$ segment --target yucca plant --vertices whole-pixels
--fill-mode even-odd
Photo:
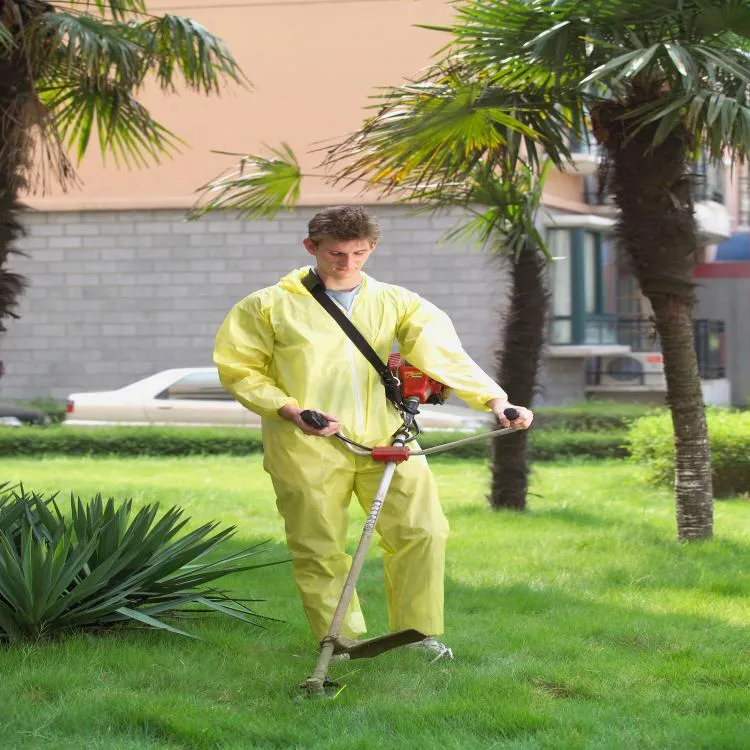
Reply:
[[[160,515],[158,505],[147,505],[134,512],[131,500],[120,503],[97,495],[87,503],[72,497],[70,519],[63,516],[55,497],[26,492],[22,487],[0,487],[0,641],[33,640],[77,629],[97,630],[131,622],[190,636],[187,632],[161,619],[165,616],[193,617],[212,611],[228,615],[257,626],[265,619],[247,606],[253,599],[238,599],[211,584],[223,576],[280,562],[242,562],[264,551],[260,544],[238,553],[222,556],[210,561],[197,562],[235,534],[234,526],[219,531],[215,521],[181,535],[189,521],[176,506]]]

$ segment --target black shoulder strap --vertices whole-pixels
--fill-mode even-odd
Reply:
[[[340,308],[326,293],[324,283],[311,269],[307,276],[301,281],[315,299],[337,323],[363,355],[378,373],[385,388],[387,398],[399,409],[403,408],[400,390],[400,383],[387,366],[378,356],[371,346]]]

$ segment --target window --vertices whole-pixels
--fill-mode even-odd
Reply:
[[[156,398],[165,399],[196,400],[230,401],[234,399],[221,384],[216,372],[189,374],[178,380],[159,394]]]
[[[552,344],[600,344],[613,343],[616,339],[616,266],[613,253],[606,239],[601,233],[580,228],[566,229],[551,229],[548,233],[548,244],[551,255],[556,258],[551,269],[552,313],[550,340]]]
[[[553,229],[548,231],[548,247],[550,254],[554,259],[551,266],[551,283],[550,287],[552,291],[551,308],[552,319],[551,343],[565,343],[570,341],[572,333],[571,323],[572,313],[571,258],[571,234],[569,230]]]
[[[739,193],[738,222],[740,227],[750,227],[750,166],[746,164],[735,168],[739,171]]]

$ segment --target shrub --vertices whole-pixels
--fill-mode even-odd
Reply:
[[[66,404],[58,401],[51,397],[41,397],[35,399],[18,402],[18,406],[42,411],[48,414],[51,419],[53,424],[60,424],[64,419],[66,411]]]
[[[184,635],[190,634],[164,622],[163,617],[176,614],[188,607],[194,616],[197,609],[219,612],[258,625],[260,617],[244,601],[231,598],[225,591],[208,585],[224,575],[263,566],[240,562],[258,553],[259,546],[207,562],[195,562],[218,547],[235,533],[233,527],[217,531],[218,524],[212,521],[178,537],[190,519],[182,518],[182,509],[172,508],[158,518],[158,505],[146,505],[134,514],[130,500],[117,506],[111,497],[105,503],[99,495],[87,503],[71,498],[71,520],[65,520],[54,497],[46,497],[17,488],[0,487],[0,641],[34,640],[74,629],[104,629],[130,621]]]
[[[542,430],[534,428],[529,432],[528,453],[530,460],[549,461],[560,460],[568,458],[599,459],[625,457],[626,453],[625,442],[626,432],[587,433],[581,432],[569,432],[562,430]],[[434,455],[439,456],[459,458],[490,458],[490,440],[482,440],[460,446],[456,449]],[[425,448],[464,438],[466,434],[456,433],[430,432],[420,436],[419,442]]]
[[[707,415],[714,493],[718,498],[750,492],[750,411],[737,411],[726,409],[707,409]],[[672,486],[674,479],[674,436],[670,414],[662,414],[642,418],[634,423],[627,438],[632,461],[644,467],[647,480],[654,484]]]
[[[68,455],[171,456],[211,454],[245,455],[262,451],[260,431],[242,428],[125,427],[60,427],[41,429],[29,427],[0,431],[0,455],[11,456],[34,456],[46,454],[61,454]]]
[[[41,429],[30,427],[0,431],[0,456],[36,456],[52,454],[95,456],[100,455],[136,456],[231,455],[246,455],[263,451],[260,431],[244,428],[80,427],[61,427]],[[553,460],[571,457],[592,458],[611,458],[625,456],[625,431],[594,433],[564,431],[537,428],[531,430],[529,437],[529,456],[537,460]],[[461,446],[442,455],[457,458],[485,458],[490,456],[490,440],[483,440]],[[468,437],[466,432],[425,432],[419,439],[421,445],[428,447]]]
[[[535,428],[543,430],[563,430],[571,432],[603,432],[612,431],[621,432],[629,428],[633,421],[649,414],[665,412],[665,407],[642,404],[635,404],[593,400],[582,403],[558,407],[543,406],[535,409]]]

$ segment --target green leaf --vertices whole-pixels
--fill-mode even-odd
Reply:
[[[139,611],[125,607],[119,607],[117,612],[131,619],[142,623],[152,628],[166,630],[173,633],[191,638],[196,638],[196,636],[162,622]]]
[[[622,69],[617,78],[625,79],[629,79],[640,74],[652,60],[656,54],[660,49],[661,45],[656,44],[645,49],[628,62]]]
[[[580,82],[580,86],[584,87],[592,83],[604,80],[605,81],[611,77],[618,77],[614,74],[619,70],[621,75],[623,69],[634,61],[637,61],[644,53],[642,49],[637,49],[621,55],[599,66],[586,76]]]
[[[238,611],[215,600],[200,596],[195,598],[195,602],[203,605],[220,613],[222,613],[253,625],[258,625],[257,621],[247,616],[247,614]]]
[[[669,43],[665,43],[663,46],[677,71],[682,78],[684,87],[689,90],[694,90],[699,84],[699,74],[695,62],[685,48],[679,45]]]
[[[11,32],[1,21],[0,24],[0,49],[9,52],[15,47],[15,41]]]
[[[174,134],[152,118],[147,110],[133,98],[129,91],[110,81],[100,81],[83,78],[67,81],[60,79],[57,86],[40,89],[40,98],[51,111],[56,125],[68,147],[74,151],[79,161],[83,158],[93,133],[97,131],[101,154],[112,154],[116,164],[145,166],[152,160],[157,162],[165,155],[170,156],[177,151],[180,141]]]
[[[71,498],[72,523],[70,528],[52,500],[23,492],[0,496],[0,513],[4,519],[14,518],[13,527],[0,532],[0,640],[35,638],[72,628],[102,628],[125,619],[187,635],[153,617],[157,614],[174,612],[191,604],[213,603],[207,608],[257,625],[255,612],[238,606],[221,591],[205,588],[208,583],[229,574],[261,567],[257,564],[241,564],[242,559],[258,553],[256,547],[202,563],[196,562],[234,534],[234,527],[219,529],[216,521],[203,524],[192,532],[176,536],[189,521],[176,506],[157,518],[157,506],[144,506],[131,518],[132,502],[117,505],[111,497],[105,503],[99,494],[88,503]]]
[[[237,63],[223,42],[195,20],[171,14],[167,14],[133,26],[131,34],[145,52],[161,88],[174,90],[177,74],[189,88],[209,93],[219,93],[224,80],[242,84],[247,82]]]
[[[209,211],[222,210],[234,210],[251,218],[269,218],[284,210],[289,210],[298,204],[302,175],[296,156],[288,144],[282,144],[281,149],[269,149],[272,154],[270,158],[252,155],[243,156],[235,168],[200,188],[200,196],[196,205],[190,213],[190,218],[198,218]]]
[[[146,3],[142,0],[95,0],[96,7],[103,16],[110,16],[116,19],[123,19],[135,14],[145,14],[147,10]]]
[[[11,641],[21,641],[25,636],[25,632],[18,624],[14,610],[3,602],[0,602],[0,628],[4,633],[7,639]]]

